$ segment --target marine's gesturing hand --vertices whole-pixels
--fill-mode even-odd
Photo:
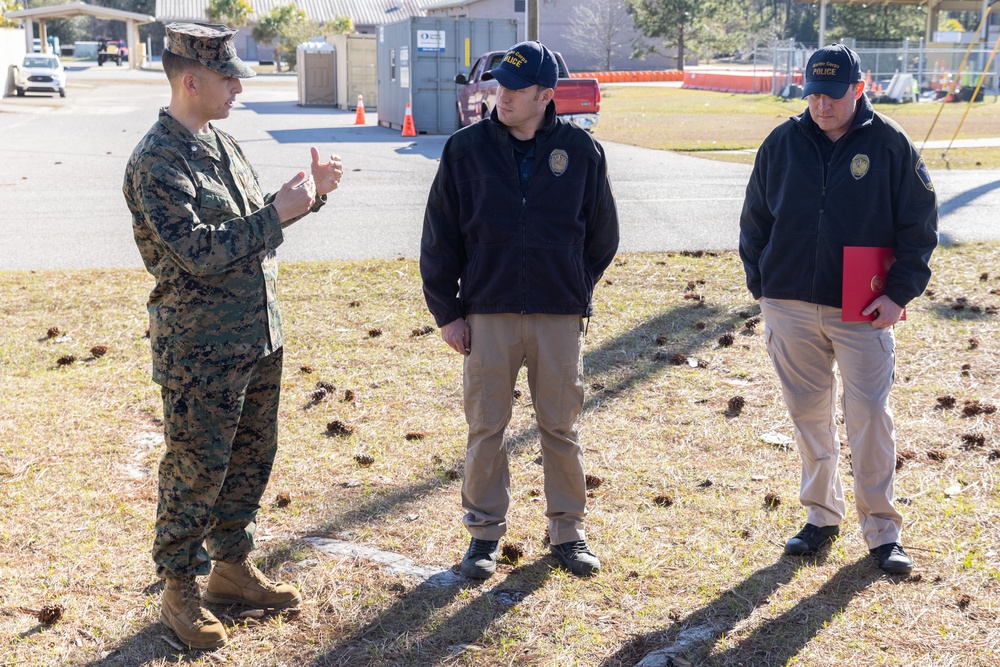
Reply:
[[[307,213],[313,206],[316,193],[315,185],[312,178],[306,176],[305,172],[300,172],[281,187],[274,197],[273,203],[278,214],[280,222],[284,223]]]
[[[317,195],[324,195],[336,189],[339,185],[340,180],[343,174],[343,167],[341,157],[334,155],[330,155],[330,162],[320,163],[320,153],[316,147],[310,147],[312,159],[311,168],[312,178],[315,183],[315,191]]]

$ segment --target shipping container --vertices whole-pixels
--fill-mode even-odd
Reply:
[[[509,19],[476,19],[445,17],[417,17],[396,23],[380,26],[378,30],[377,58],[378,76],[378,123],[382,126],[402,130],[407,103],[411,104],[414,125],[417,134],[450,134],[459,128],[455,76],[460,73],[467,74],[480,55],[486,51],[507,49],[517,42],[517,21]]]

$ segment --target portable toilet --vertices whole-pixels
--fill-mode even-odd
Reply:
[[[417,134],[450,134],[458,129],[457,86],[454,80],[458,73],[467,74],[482,53],[495,50],[504,51],[517,42],[517,22],[512,19],[476,19],[449,17],[414,17],[404,21],[379,26],[377,50],[378,90],[378,123],[382,126],[402,130],[407,103],[411,104],[414,126]]]
[[[338,34],[325,37],[327,43],[332,45],[336,53],[336,95],[335,106],[340,109],[356,110],[358,95],[362,96],[365,107],[375,110],[378,100],[378,91],[376,38],[374,34]]]
[[[336,67],[334,47],[324,42],[311,41],[299,44],[296,49],[298,94],[298,106],[334,106],[336,99]]]

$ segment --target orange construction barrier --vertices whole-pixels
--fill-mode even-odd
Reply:
[[[363,97],[360,93],[358,96],[355,125],[365,125],[366,123]]]
[[[600,83],[630,83],[676,81],[683,81],[683,74],[677,70],[610,70],[606,71],[575,72],[570,74],[570,78],[590,78],[595,79]]]
[[[412,116],[411,107],[410,103],[406,103],[406,107],[404,121],[402,128],[402,137],[415,137],[417,136]]]
[[[685,70],[682,75],[682,88],[712,90],[722,92],[743,93],[770,92],[772,85],[772,74],[760,72],[756,73],[742,70],[727,70],[695,71]],[[801,74],[796,74],[788,83],[801,83]]]

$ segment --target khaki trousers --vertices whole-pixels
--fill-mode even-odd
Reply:
[[[864,538],[869,548],[900,541],[901,517],[893,505],[895,461],[894,427],[888,397],[894,379],[895,347],[893,329],[874,329],[869,322],[841,322],[841,309],[798,301],[763,298],[761,302],[767,350],[779,377],[787,407],[794,426],[802,463],[800,501],[807,509],[807,522],[819,526],[838,525],[845,517],[845,501],[838,468],[840,446],[835,419],[837,384],[835,365],[839,368],[843,386],[842,404],[854,478],[855,501]]]
[[[584,539],[583,521],[586,510],[586,486],[583,459],[576,423],[584,402],[581,355],[583,339],[582,319],[579,315],[513,314],[470,315],[467,319],[472,331],[471,351],[464,364],[464,403],[469,432],[462,495],[465,525],[473,537],[486,540],[499,540],[506,532],[506,515],[510,502],[510,478],[504,431],[510,419],[516,378],[521,365],[527,365],[528,382],[540,434],[550,543],[557,544]]]

